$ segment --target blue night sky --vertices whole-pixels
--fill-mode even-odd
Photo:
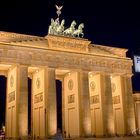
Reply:
[[[76,20],[77,24],[84,22],[85,26],[84,31],[86,38],[92,41],[92,43],[112,46],[122,48],[128,48],[128,56],[132,58],[133,54],[139,54],[140,52],[139,46],[140,46],[140,4],[131,0],[126,2],[111,0],[113,1],[103,0],[17,0],[1,0],[0,7],[0,30],[2,31],[15,32],[19,33],[35,35],[40,36],[45,36],[48,31],[48,27],[50,23],[50,18],[57,18],[55,4],[59,5],[63,5],[62,13],[59,19],[65,19],[65,27],[69,27],[72,21],[72,20]],[[133,90],[140,90],[140,86],[135,83],[140,83],[140,74],[134,74],[133,79]]]

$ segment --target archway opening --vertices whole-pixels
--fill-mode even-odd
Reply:
[[[5,120],[6,116],[6,92],[7,82],[7,78],[4,76],[0,76],[0,130],[6,131],[4,130],[5,128],[5,122],[6,118]]]
[[[32,81],[29,77],[28,80],[28,134],[31,135],[31,97],[32,85]]]
[[[62,131],[62,82],[60,80],[56,80],[56,92],[57,106],[57,128],[61,129]]]

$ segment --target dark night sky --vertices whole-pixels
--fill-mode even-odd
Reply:
[[[132,55],[140,52],[139,50],[140,42],[140,4],[134,0],[126,1],[119,1],[111,0],[113,1],[103,0],[17,0],[0,0],[0,30],[2,31],[15,32],[19,33],[35,35],[40,36],[45,36],[48,31],[48,27],[50,23],[50,19],[53,18],[55,19],[57,17],[56,13],[55,4],[60,5],[64,5],[60,19],[61,18],[66,20],[65,26],[68,28],[72,20],[76,20],[77,24],[84,22],[85,26],[84,30],[85,34],[85,38],[86,38],[92,41],[92,43],[106,45],[123,48],[129,48],[128,56],[132,58]],[[134,83],[140,83],[140,74],[135,74],[133,77],[133,90],[140,90],[140,86]]]

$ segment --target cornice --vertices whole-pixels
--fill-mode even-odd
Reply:
[[[128,50],[129,49],[119,48],[108,46],[100,45],[94,44],[94,47],[99,48],[102,50],[103,50],[113,55],[113,54],[118,56],[121,57],[126,57],[126,53]]]
[[[31,35],[21,34],[17,33],[9,32],[0,31],[0,42],[1,42],[5,43],[3,42],[8,43],[17,43],[21,42],[19,43],[23,42],[34,41],[38,41],[45,40],[45,38],[43,37],[35,36]]]
[[[92,55],[98,55],[102,56],[111,57],[126,58],[126,55],[127,49],[123,49],[119,48],[104,46],[103,45],[89,44],[92,42],[86,39],[80,38],[67,37],[65,36],[48,35],[44,37],[35,36],[22,34],[6,32],[1,31],[0,34],[0,44],[13,45],[15,45],[21,47],[43,48],[56,50],[72,52],[86,53]]]
[[[140,103],[140,93],[136,93],[132,95],[134,96],[133,97],[134,101],[139,101]]]

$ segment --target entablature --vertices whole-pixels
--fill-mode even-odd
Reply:
[[[1,30],[0,35],[0,43],[2,44],[13,45],[21,47],[37,48],[40,49],[40,48],[54,50],[71,52],[84,53],[92,55],[97,55],[109,57],[117,57],[122,58],[120,57],[126,58],[126,55],[127,49],[118,48],[105,46],[101,45],[93,44],[91,44],[91,41],[87,40],[88,39],[69,37],[60,35],[48,35],[44,37],[35,36],[29,35],[20,34],[16,33],[2,32]]]
[[[26,47],[22,47],[11,45],[2,45],[1,43],[0,48],[0,57],[1,63],[16,64],[20,64],[32,66],[33,65],[38,67],[39,66],[45,66],[58,68],[62,67],[64,68],[77,69],[81,69],[89,71],[94,71],[92,70],[99,71],[100,71],[112,73],[127,73],[131,74],[132,72],[132,60],[127,58],[120,58],[110,57],[95,55],[92,54],[92,55],[84,53],[80,53],[74,52],[76,53],[71,52],[61,51],[46,49],[30,48]]]

